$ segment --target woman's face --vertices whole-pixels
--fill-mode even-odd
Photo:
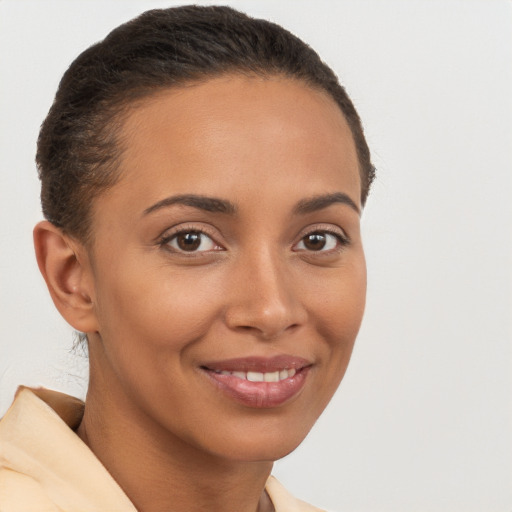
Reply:
[[[324,93],[284,78],[261,79],[235,75],[156,94],[131,111],[123,127],[123,152],[120,181],[96,200],[93,209],[94,242],[90,250],[92,294],[98,334],[89,333],[93,377],[101,374],[105,392],[148,424],[146,428],[156,428],[202,451],[238,460],[276,460],[294,449],[304,438],[332,396],[344,374],[361,321],[365,302],[366,272],[360,233],[360,183],[357,157],[351,133],[336,103]]]

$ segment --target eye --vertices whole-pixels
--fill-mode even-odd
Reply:
[[[175,234],[162,240],[162,244],[167,246],[177,252],[187,252],[191,253],[196,252],[207,252],[221,249],[221,247],[214,242],[210,236],[200,231],[191,230],[187,231],[183,231]]]
[[[304,251],[327,252],[335,249],[341,245],[346,245],[347,241],[339,235],[325,231],[314,231],[306,235],[295,245],[294,250],[299,251]]]

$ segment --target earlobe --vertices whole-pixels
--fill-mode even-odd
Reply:
[[[35,226],[33,234],[36,256],[39,268],[44,278],[54,303],[61,314],[70,325],[81,332],[93,332],[98,330],[93,301],[94,294],[92,274],[87,254],[83,245],[63,233],[61,229],[47,221],[42,221]]]

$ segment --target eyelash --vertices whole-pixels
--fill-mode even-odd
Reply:
[[[330,249],[322,251],[323,247],[319,250],[309,250],[306,248],[302,249],[293,249],[297,252],[306,252],[310,254],[326,254],[324,255],[332,254],[338,252],[350,244],[350,239],[346,235],[334,230],[320,227],[316,227],[316,228],[303,234],[300,239],[294,246],[295,247],[300,244],[304,245],[304,241],[308,236],[317,235],[330,236],[334,238],[336,242],[336,246]]]
[[[222,246],[216,242],[213,235],[203,228],[194,227],[190,226],[191,227],[184,227],[172,233],[166,233],[158,240],[158,245],[173,253],[185,255],[191,257],[207,253],[225,250]],[[192,233],[207,237],[217,248],[205,251],[187,251],[170,245],[171,241],[177,240],[180,235],[192,234]],[[201,245],[204,241],[202,239],[200,243]]]
[[[191,227],[180,228],[179,230],[168,234],[164,234],[158,241],[158,245],[171,252],[192,257],[208,253],[226,250],[215,241],[214,237],[205,228]],[[333,230],[320,227],[308,231],[303,234],[297,243],[295,243],[292,249],[295,252],[303,252],[311,254],[331,254],[340,251],[344,247],[350,244],[350,239],[345,235]],[[193,234],[192,233],[207,237],[216,248],[200,251],[195,250],[189,251],[184,250],[177,247],[173,247],[169,244],[177,239],[181,235]],[[307,237],[314,235],[321,235],[334,237],[337,243],[336,247],[326,250],[322,250],[323,246],[320,250],[308,250],[305,246],[304,241]],[[303,243],[304,248],[297,249],[296,246]],[[202,244],[203,240],[199,242]]]

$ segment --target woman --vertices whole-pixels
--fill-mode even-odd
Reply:
[[[43,220],[33,231],[38,262],[55,305],[68,323],[86,335],[90,359],[90,382],[85,406],[75,399],[44,390],[22,389],[0,425],[2,444],[0,482],[2,510],[137,510],[145,512],[193,510],[252,511],[317,510],[290,496],[270,474],[273,462],[298,447],[330,400],[347,366],[364,310],[366,275],[359,220],[374,173],[358,114],[333,73],[309,47],[277,25],[250,18],[227,7],[184,7],[148,12],[113,31],[106,39],[82,53],[66,72],[39,137],[37,159],[42,185]]]

